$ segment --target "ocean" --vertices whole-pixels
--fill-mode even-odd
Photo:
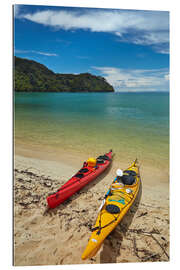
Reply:
[[[15,144],[22,144],[28,147],[34,146],[38,146],[38,149],[51,149],[58,152],[62,150],[76,154],[87,153],[87,157],[105,153],[112,148],[116,155],[116,160],[126,160],[131,161],[137,157],[139,160],[154,166],[167,167],[169,162],[169,93],[163,92],[157,92],[115,93],[18,93],[16,92],[14,96],[14,130]]]

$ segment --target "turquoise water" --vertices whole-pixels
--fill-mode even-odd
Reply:
[[[168,163],[169,155],[169,93],[15,93],[15,138],[16,142],[31,145],[37,145],[43,148],[47,146],[57,150],[63,149],[80,153],[88,152],[86,154],[103,152],[112,148],[116,153],[116,159],[133,159],[137,157],[152,163]]]

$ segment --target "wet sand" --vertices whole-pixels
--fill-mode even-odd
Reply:
[[[88,157],[84,154],[75,158],[74,154],[68,153],[57,158],[53,153],[47,154],[33,150],[31,151],[17,147],[15,153],[14,176],[14,265],[19,266],[46,265],[88,264],[107,263],[135,262],[154,261],[169,261],[169,180],[168,169],[162,171],[158,168],[152,168],[144,164],[140,160],[140,170],[142,182],[141,188],[137,198],[130,210],[121,222],[105,241],[99,252],[94,258],[84,261],[81,260],[81,255],[87,243],[91,232],[90,228],[94,225],[96,218],[98,209],[105,194],[115,175],[117,168],[125,169],[130,165],[129,161],[118,162],[115,157],[112,164],[103,174],[76,194],[55,209],[46,212],[47,207],[46,198],[49,194],[55,191],[80,169],[84,160]]]

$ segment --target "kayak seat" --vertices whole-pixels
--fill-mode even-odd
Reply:
[[[89,171],[87,168],[83,168],[79,170],[79,173],[85,173]]]
[[[106,155],[102,155],[104,156],[100,156],[96,159],[106,160],[110,161],[110,158]]]
[[[112,204],[108,204],[107,206],[106,204],[106,211],[112,214],[116,214],[120,213],[120,208],[116,205]]]

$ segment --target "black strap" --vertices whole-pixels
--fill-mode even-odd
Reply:
[[[100,225],[91,229],[92,232],[98,229],[99,229],[97,233],[99,235],[101,233],[101,229],[102,229],[110,225],[114,222],[117,221],[117,217],[114,217],[114,220],[113,220],[107,224],[102,227],[101,226],[101,219],[100,217],[99,223]]]

